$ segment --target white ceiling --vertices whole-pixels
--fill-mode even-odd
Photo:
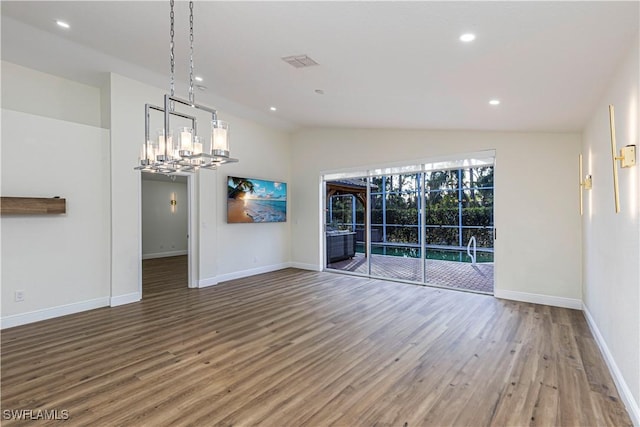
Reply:
[[[581,131],[640,28],[639,2],[313,2],[197,2],[195,6],[195,73],[204,77],[207,90],[196,94],[198,102],[286,129],[315,126],[348,127],[541,131]],[[168,89],[169,2],[31,1],[2,1],[2,59],[91,84],[99,84],[109,70]],[[176,56],[179,85],[176,93],[186,98],[188,55],[188,5],[182,1],[176,3]],[[321,65],[298,70],[282,61],[281,57],[306,53]],[[468,45],[457,40],[462,33],[474,32],[478,38]],[[63,19],[72,26],[68,31],[55,26],[55,19]],[[487,104],[493,97],[503,101],[497,108]],[[316,89],[324,90],[324,95],[315,94]]]

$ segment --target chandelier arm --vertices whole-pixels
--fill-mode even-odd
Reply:
[[[188,100],[187,100],[174,96],[167,95],[164,96],[171,101],[197,109],[211,113],[213,118],[216,119],[217,110],[197,103],[192,103]]]
[[[186,119],[187,119],[192,121],[197,119],[194,116],[179,112],[175,111],[170,111],[169,114],[172,115]],[[157,110],[158,111],[164,113],[164,108],[159,106],[156,106],[151,104],[147,104],[149,107],[149,109]]]
[[[172,102],[170,101],[171,97],[167,93],[164,98],[164,135],[165,143],[164,147],[165,149],[165,153],[168,153],[169,138],[170,126],[170,114],[173,109],[172,106]],[[167,156],[166,158],[168,158],[168,154],[164,154]]]
[[[150,143],[150,111],[151,105],[147,103],[145,106],[145,133],[144,156],[144,160],[147,161],[150,159],[149,147]]]

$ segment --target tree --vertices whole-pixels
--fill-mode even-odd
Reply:
[[[248,193],[253,193],[255,190],[253,182],[249,180],[244,178],[231,177],[229,178],[233,183],[233,185],[228,185],[228,198],[236,199]]]

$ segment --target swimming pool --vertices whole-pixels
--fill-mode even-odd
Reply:
[[[466,250],[450,249],[431,249],[427,248],[426,253],[427,259],[440,260],[471,263],[471,258],[467,255]],[[397,246],[387,246],[372,244],[372,254],[413,258],[420,258],[420,248]],[[494,262],[493,252],[477,251],[476,256],[476,263],[487,263]],[[364,243],[356,243],[356,253],[364,253]]]

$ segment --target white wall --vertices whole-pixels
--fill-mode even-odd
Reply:
[[[618,374],[618,388],[626,399],[627,407],[634,417],[636,425],[640,425],[640,317],[640,168],[619,169],[619,183],[621,212],[617,215],[614,210],[613,184],[608,105],[614,104],[617,143],[618,147],[630,144],[639,145],[640,87],[639,46],[636,40],[594,112],[584,132],[582,149],[585,156],[585,173],[593,174],[593,190],[585,192],[585,213],[583,219],[583,229],[584,285],[583,294],[585,309],[599,338],[602,347],[614,374]]]
[[[187,182],[148,180],[143,177],[142,182],[142,259],[157,258],[169,256],[184,255],[188,253],[188,209]],[[176,205],[172,207],[170,202],[175,194]]]
[[[195,279],[200,286],[215,284],[220,281],[286,266],[290,260],[290,223],[237,225],[226,223],[225,209],[226,197],[226,178],[228,174],[278,180],[288,182],[290,175],[289,136],[286,132],[270,129],[250,121],[219,112],[219,118],[231,123],[231,155],[240,159],[239,164],[225,165],[216,171],[200,170],[193,179],[196,197],[193,204],[195,212],[194,240],[197,269]],[[111,167],[113,285],[112,296],[118,301],[127,302],[139,299],[140,261],[141,241],[139,205],[140,197],[140,171],[133,171],[144,136],[144,103],[161,105],[165,91],[112,73],[111,78]]]
[[[136,301],[141,298],[141,222],[140,214],[141,192],[141,173],[135,169],[141,145],[144,140],[144,104],[156,96],[158,90],[115,74],[110,74],[110,98],[111,158],[111,185],[110,192],[112,204],[111,219],[112,234],[111,239],[112,265],[111,269],[112,283],[111,296],[113,305]]]
[[[110,291],[108,164],[109,135],[107,130],[46,117],[2,109],[2,196],[48,197],[59,196],[66,199],[67,213],[63,215],[3,215],[1,219],[2,235],[2,328],[107,305]],[[14,302],[15,290],[22,290],[26,293],[24,302]],[[29,166],[24,165],[28,158]]]
[[[217,235],[202,233],[203,245],[215,246],[218,280],[225,280],[288,266],[291,259],[291,193],[289,188],[287,222],[279,223],[260,223],[226,224],[227,176],[237,176],[291,183],[291,145],[289,135],[285,132],[269,129],[249,121],[234,117],[229,119],[233,126],[231,143],[232,155],[240,160],[239,163],[222,166],[217,174],[217,182],[206,183],[215,185],[214,197],[206,188],[201,188],[201,201],[208,204],[201,209],[203,227],[208,227],[211,221],[206,218],[215,219]],[[201,278],[205,281],[213,275],[214,271],[207,271],[205,264]],[[205,254],[210,252],[204,252],[201,259],[212,259]],[[208,211],[215,208],[213,215]]]
[[[495,224],[497,228],[497,239],[495,243],[495,287],[497,296],[576,307],[580,307],[581,291],[581,232],[576,182],[580,135],[569,133],[504,133],[492,132],[312,129],[301,131],[294,135],[292,149],[292,194],[293,206],[292,251],[294,265],[320,269],[322,256],[319,252],[320,208],[320,176],[322,172],[402,162],[412,164],[434,157],[496,149],[495,190]]]
[[[101,99],[100,88],[86,85],[31,69],[8,62],[1,61],[2,83],[1,99],[3,108],[24,112],[97,127],[101,127]]]
[[[59,195],[68,199],[68,214],[63,216],[2,217],[2,326],[6,327],[110,304],[116,305],[140,300],[141,260],[141,173],[134,170],[144,135],[144,103],[162,104],[163,90],[112,73],[103,88],[95,88],[4,62],[2,66],[2,195],[47,196]],[[219,116],[232,124],[232,154],[240,159],[240,163],[217,171],[201,171],[191,180],[196,196],[193,201],[195,224],[192,236],[195,247],[195,282],[204,286],[228,279],[287,266],[290,260],[290,223],[236,226],[226,224],[224,205],[226,198],[226,177],[228,173],[289,182],[290,177],[289,134],[219,112]],[[27,103],[11,87],[39,89]],[[15,290],[25,290],[26,301],[18,303],[13,302]],[[20,160],[28,158],[40,167],[23,168]],[[60,166],[73,162],[73,168],[65,169]],[[99,129],[100,125],[109,126],[110,131]],[[66,121],[60,118],[72,119],[83,124]],[[25,114],[15,110],[28,110]]]
[[[67,215],[2,216],[2,328],[107,305],[110,291],[109,217],[110,203],[108,191],[109,153],[109,131],[100,128],[101,110],[100,89],[2,61],[1,66],[2,88],[2,196],[52,197],[57,195],[67,199]],[[14,302],[15,290],[25,290],[25,302]],[[24,159],[29,159],[31,166],[24,167]]]

